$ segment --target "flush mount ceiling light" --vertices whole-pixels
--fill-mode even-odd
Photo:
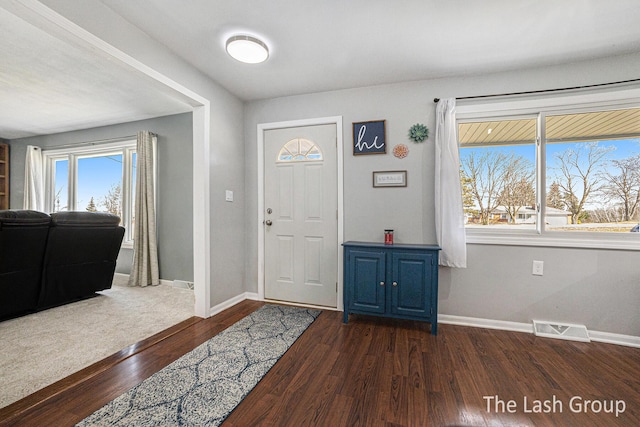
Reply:
[[[228,54],[235,59],[242,62],[254,64],[263,62],[269,57],[269,51],[267,45],[259,39],[245,35],[237,35],[228,39],[226,43],[226,49]]]

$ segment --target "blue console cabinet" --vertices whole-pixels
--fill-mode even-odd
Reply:
[[[440,248],[434,245],[402,244],[387,245],[380,243],[354,242],[350,241],[343,244],[344,250],[344,323],[348,322],[349,313],[373,315],[396,318],[426,321],[431,323],[431,334],[437,335],[438,267],[438,255]]]

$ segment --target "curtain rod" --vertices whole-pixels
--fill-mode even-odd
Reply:
[[[544,93],[548,93],[564,91],[586,89],[606,86],[623,84],[630,83],[640,82],[640,79],[632,79],[628,80],[606,83],[580,86],[565,88],[561,88],[541,90],[508,93],[500,94],[482,95],[462,97],[455,98],[459,100],[480,99],[485,98],[500,97],[509,96],[524,95]],[[434,103],[439,102],[440,98],[434,98]]]
[[[73,143],[50,147],[47,147],[47,149],[52,149],[67,148],[76,146],[89,145],[95,145],[102,144],[119,142],[137,138],[137,134],[135,135],[131,135],[111,138],[99,140],[88,141]],[[158,137],[156,133],[151,132],[151,135]]]

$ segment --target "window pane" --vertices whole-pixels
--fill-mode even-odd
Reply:
[[[535,230],[538,213],[536,202],[536,177],[535,173],[536,151],[536,119],[489,121],[459,124],[458,131],[460,145],[461,179],[463,191],[463,200],[468,228],[519,230]]]
[[[126,228],[124,243],[131,243],[132,238],[133,200],[135,196],[136,162],[135,148],[136,142],[132,140],[110,146],[82,147],[76,149],[46,150],[42,152],[46,163],[52,165],[46,178],[47,188],[51,188],[56,192],[46,200],[51,204],[46,207],[53,212],[63,210],[91,210],[114,213],[121,218],[121,224]],[[72,198],[73,204],[67,200]]]
[[[69,164],[68,160],[55,160],[54,165],[54,192],[53,212],[66,211],[68,210],[68,180]]]
[[[82,210],[109,212],[122,217],[122,154],[114,154],[91,157],[82,157],[78,158],[77,167],[77,195],[76,210]]]
[[[555,231],[608,232],[626,233],[633,230],[639,221],[640,183],[640,109],[631,109],[601,112],[551,116],[546,119],[547,132],[546,159],[547,204],[548,208],[545,220],[546,229]],[[566,218],[559,218],[556,208],[566,212]]]
[[[322,160],[323,158],[319,148],[311,141],[300,138],[288,141],[279,152],[277,162],[311,161]]]

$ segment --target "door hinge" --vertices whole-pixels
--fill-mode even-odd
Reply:
[[[338,282],[336,282],[336,287],[335,288],[337,294],[338,291]]]

